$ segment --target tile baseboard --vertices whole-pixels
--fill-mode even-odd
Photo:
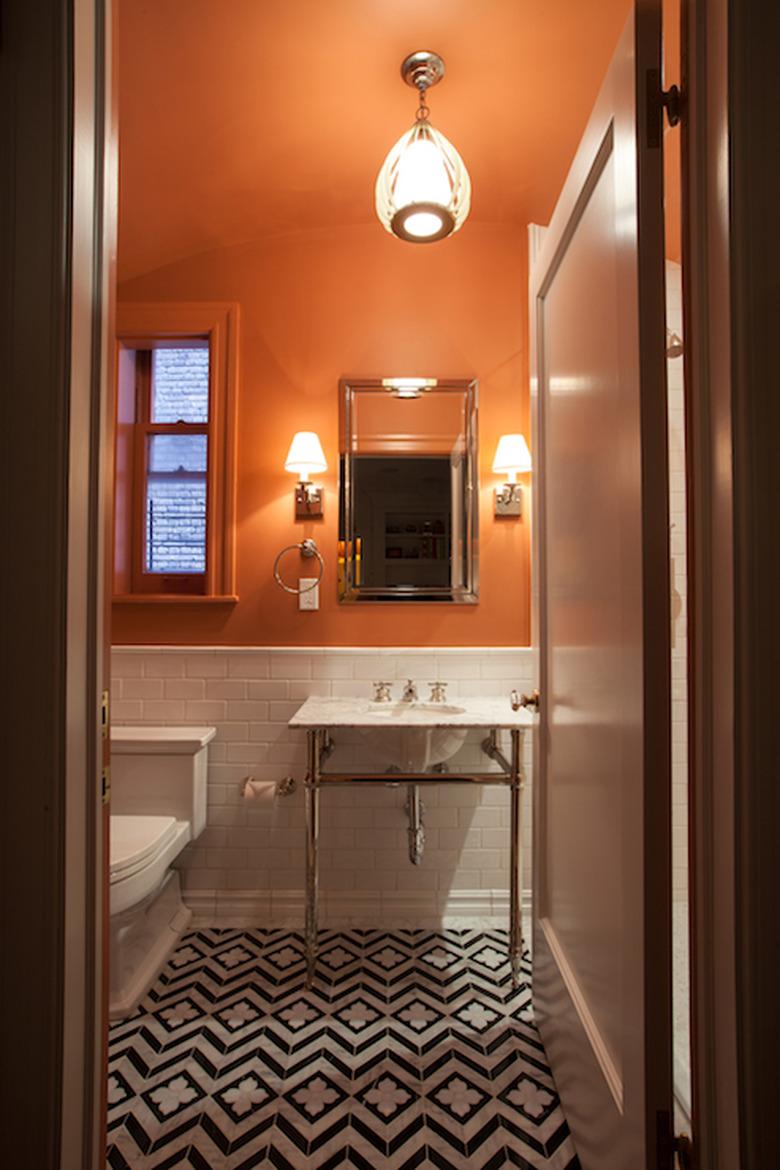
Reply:
[[[378,919],[385,928],[406,929],[448,927],[477,928],[483,925],[505,926],[509,911],[509,895],[507,890],[455,890],[444,894],[426,891],[329,891],[320,893],[320,923],[323,928],[375,928]],[[193,915],[191,929],[272,927],[303,928],[305,907],[304,893],[299,890],[191,890],[183,892],[183,900]],[[522,898],[523,916],[531,912],[531,890],[525,889]]]

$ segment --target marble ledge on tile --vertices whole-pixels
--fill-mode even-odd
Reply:
[[[308,698],[289,720],[289,727],[307,729],[349,727],[363,728],[372,727],[391,730],[395,728],[442,728],[446,727],[500,729],[523,729],[533,726],[533,716],[524,708],[514,712],[507,697],[491,698],[461,698],[457,705],[448,703],[402,702],[382,703],[350,698]]]

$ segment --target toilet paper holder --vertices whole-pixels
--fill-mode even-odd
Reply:
[[[288,775],[276,783],[276,791],[279,796],[286,797],[293,795],[297,789],[297,780],[292,776]],[[252,783],[256,779],[251,774],[242,779],[240,786],[240,790],[243,797],[248,784]]]

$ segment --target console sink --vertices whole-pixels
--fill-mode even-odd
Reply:
[[[443,763],[452,757],[462,745],[470,729],[516,728],[530,726],[533,720],[528,710],[513,711],[508,698],[465,698],[461,705],[423,701],[382,703],[360,698],[323,698],[311,696],[288,722],[291,728],[336,730],[350,727],[360,733],[378,769],[392,768],[404,772],[420,772]]]
[[[306,794],[306,931],[307,987],[312,987],[317,950],[318,916],[317,889],[319,846],[319,806],[321,790],[330,784],[405,785],[409,860],[416,866],[422,862],[425,844],[424,805],[420,795],[425,784],[502,784],[510,787],[511,856],[509,946],[513,984],[518,986],[521,978],[521,848],[522,835],[521,800],[523,729],[533,725],[528,708],[513,709],[514,696],[458,696],[461,705],[443,702],[369,701],[366,696],[311,696],[305,701],[288,722],[289,728],[306,732],[308,764],[304,783]],[[471,729],[489,733],[481,741],[481,753],[491,764],[471,769],[470,750],[463,753],[465,767],[447,776],[436,775],[437,767],[455,755]],[[507,757],[497,736],[504,729],[510,732],[511,750]],[[322,766],[343,747],[343,756],[326,768]],[[388,690],[389,684],[378,684],[377,695]],[[373,756],[374,766],[364,763],[365,755]]]

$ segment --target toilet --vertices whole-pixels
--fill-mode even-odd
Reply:
[[[170,867],[187,844],[199,836],[206,825],[207,761],[208,745],[215,735],[213,727],[171,727],[137,726],[111,728],[110,906],[110,1019],[120,1019],[131,1013],[148,990],[191,921],[191,913],[182,903],[178,871]]]

